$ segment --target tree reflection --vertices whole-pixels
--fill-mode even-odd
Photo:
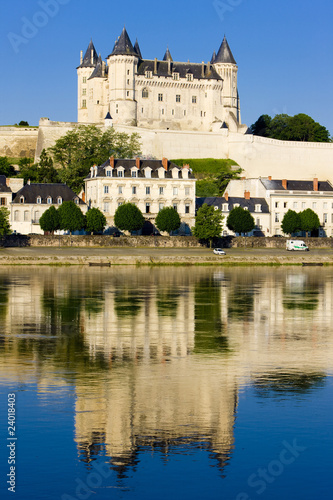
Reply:
[[[0,280],[0,320],[2,323],[5,319],[7,314],[8,306],[8,300],[9,294],[10,282],[7,277],[2,277],[1,275]]]
[[[274,373],[270,373],[257,379],[253,384],[257,394],[260,397],[276,397],[284,395],[303,394],[309,393],[313,390],[316,390],[324,387],[326,382],[326,375],[323,373],[310,373],[288,372],[278,372]]]

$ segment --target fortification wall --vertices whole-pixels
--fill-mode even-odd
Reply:
[[[38,129],[39,128],[36,128],[0,127],[0,156],[16,157],[34,157],[37,145]]]
[[[244,170],[244,174],[248,177],[266,176],[271,175],[276,178],[297,179],[311,180],[315,177],[333,182],[333,143],[305,143],[281,141],[236,133],[231,133],[223,128],[217,132],[178,131],[164,130],[149,130],[135,127],[115,125],[115,130],[130,133],[137,132],[141,137],[143,154],[159,158],[166,157],[170,159],[181,158],[230,158],[236,161]],[[41,119],[39,128],[36,155],[38,157],[43,148],[47,148],[54,144],[55,140],[77,125],[76,123],[54,122],[45,119]]]

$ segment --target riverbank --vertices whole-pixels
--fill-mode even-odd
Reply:
[[[59,266],[78,265],[87,266],[91,264],[100,265],[202,265],[227,265],[231,266],[246,265],[293,265],[314,264],[333,265],[333,251],[329,249],[315,249],[309,252],[289,252],[283,249],[234,248],[226,249],[226,256],[216,256],[211,249],[203,248],[133,248],[123,247],[97,248],[63,247],[59,248],[51,247],[26,247],[24,248],[0,248],[0,266],[17,265],[48,265]]]

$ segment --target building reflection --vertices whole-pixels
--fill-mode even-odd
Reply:
[[[234,429],[238,395],[243,385],[252,384],[261,396],[291,392],[302,394],[321,387],[327,374],[332,368],[333,341],[330,328],[332,320],[332,272],[313,269],[263,269],[239,268],[227,270],[198,268],[152,269],[141,268],[97,269],[39,269],[4,270],[0,271],[0,314],[3,327],[0,351],[1,362],[0,375],[3,380],[25,380],[35,377],[41,394],[50,385],[74,384],[75,390],[75,438],[80,459],[88,464],[101,453],[108,455],[112,467],[122,474],[128,466],[135,466],[138,450],[148,446],[167,459],[170,448],[194,446],[209,449],[222,472],[230,457],[234,444]]]

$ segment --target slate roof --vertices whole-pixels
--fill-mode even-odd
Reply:
[[[109,119],[113,119],[112,118],[109,111],[108,112],[106,116],[105,115],[105,120]]]
[[[277,180],[261,179],[262,183],[267,190],[295,191],[313,191],[313,181],[295,180],[287,180],[287,190],[283,189],[282,180]],[[327,181],[318,181],[318,191],[327,191],[332,192],[333,188],[331,184]]]
[[[269,208],[265,198],[250,198],[249,200],[242,197],[228,197],[228,201],[223,197],[207,197],[205,198],[196,198],[196,209],[198,209],[205,203],[210,206],[218,206],[219,209],[222,210],[222,205],[227,203],[229,212],[234,208],[234,204],[237,204],[244,209],[246,206],[250,213],[269,213]],[[261,205],[261,212],[255,212],[255,205],[259,205],[257,204]]]
[[[236,64],[236,62],[234,58],[225,36],[224,37],[222,43],[217,54],[215,58],[214,63],[227,63]]]
[[[138,55],[132,44],[128,34],[125,28],[126,27],[124,27],[122,32],[115,44],[112,53],[109,55],[131,55],[138,56]]]
[[[158,169],[163,167],[162,161],[158,160],[140,160],[140,168],[138,172],[137,178],[145,178],[144,169],[149,166],[152,170],[151,174],[151,178],[158,178]],[[116,169],[120,166],[124,168],[124,177],[132,177],[131,168],[136,166],[136,159],[114,159],[114,168],[112,172],[112,177],[116,177],[118,178]],[[110,166],[110,159],[109,159],[99,167],[98,165],[97,177],[106,177],[105,169]],[[182,168],[173,163],[168,160],[168,169],[165,174],[165,178],[172,178],[172,168],[176,168],[181,172]],[[191,170],[189,170],[188,178],[193,179],[195,178]],[[91,179],[90,173],[85,179]]]
[[[137,38],[134,46],[135,53],[136,52],[140,59],[142,59],[142,56],[138,41]]]
[[[93,72],[89,78],[88,78],[89,80],[95,78],[106,78],[106,77],[108,70],[107,65],[105,68],[105,72],[103,76],[103,62],[100,54],[98,58],[97,64]]]
[[[55,183],[43,184],[33,183],[31,184],[27,184],[17,192],[13,200],[13,203],[20,203],[21,196],[24,196],[24,203],[30,204],[37,203],[37,197],[41,196],[41,204],[47,204],[47,198],[51,196],[52,198],[52,202],[55,203],[58,197],[61,197],[63,202],[66,201],[72,201],[78,197],[80,206],[86,204],[65,184]]]
[[[169,59],[172,63],[173,60],[170,52],[168,46],[167,49],[163,58],[163,61],[168,61]]]
[[[187,73],[192,73],[194,79],[211,79],[218,80],[222,81],[222,79],[211,65],[208,71],[208,65],[204,65],[204,76],[202,76],[202,63],[196,63],[171,62],[171,75],[168,71],[168,61],[157,61],[157,76],[169,77],[172,78],[172,73],[174,72],[179,73],[180,78],[186,78]],[[153,60],[141,60],[138,65],[137,75],[145,75],[145,71],[151,71],[154,75],[155,63]]]
[[[91,67],[91,68],[95,67],[98,61],[98,56],[92,40],[91,40],[89,44],[82,62],[79,67],[80,68],[87,67]],[[91,62],[91,52],[93,49],[93,65]]]
[[[7,186],[6,181],[6,176],[4,175],[0,175],[0,193],[10,193],[12,192],[11,188]]]

